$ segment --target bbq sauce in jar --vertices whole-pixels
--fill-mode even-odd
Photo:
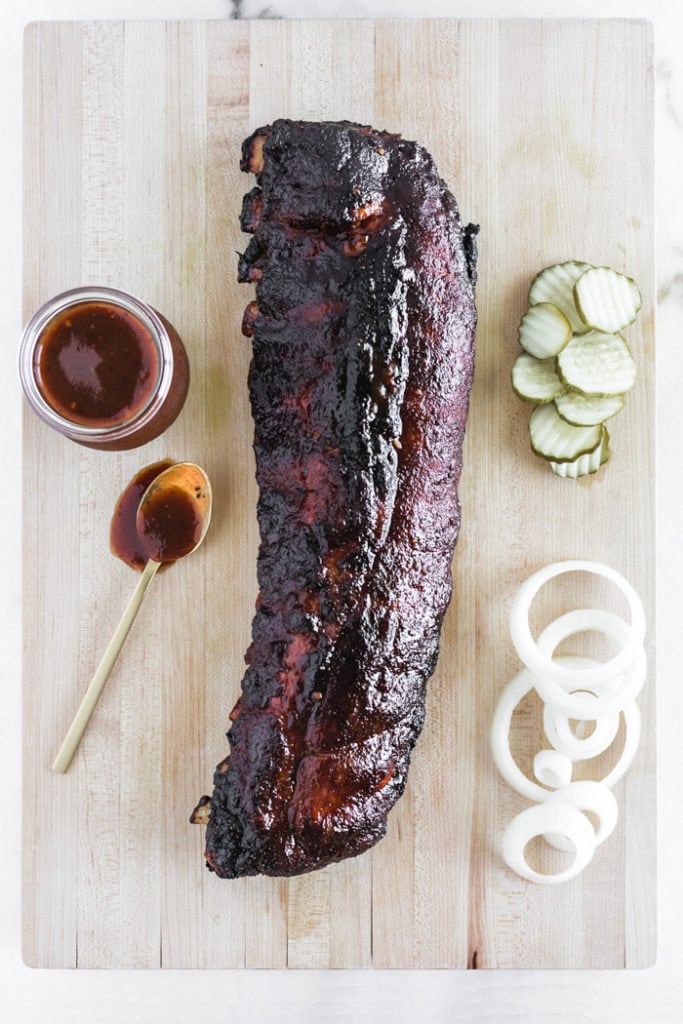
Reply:
[[[169,426],[181,410],[189,386],[189,369],[186,351],[175,329],[151,307],[124,292],[103,288],[83,288],[64,293],[51,300],[33,317],[25,331],[20,354],[20,374],[24,391],[31,406],[45,422],[78,443],[105,450],[123,450],[146,444]]]
[[[44,398],[60,416],[75,423],[93,427],[104,427],[119,424],[135,416],[149,401],[159,376],[159,356],[150,332],[146,326],[126,309],[102,302],[87,302],[69,308],[50,322],[39,337],[34,359],[34,368],[37,384]]]

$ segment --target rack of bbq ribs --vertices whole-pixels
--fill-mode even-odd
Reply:
[[[190,820],[206,824],[207,866],[224,879],[256,874],[289,876],[317,869],[371,848],[386,832],[388,812],[404,791],[411,753],[424,722],[426,685],[437,664],[441,626],[452,592],[451,562],[461,522],[457,492],[474,359],[476,227],[462,224],[456,203],[424,148],[399,136],[356,124],[279,121],[256,131],[244,142],[241,169],[256,175],[257,184],[244,198],[240,227],[252,236],[239,262],[239,280],[256,283],[256,299],[247,306],[241,328],[254,346],[249,376],[259,500],[258,596],[241,696],[230,715],[229,754],[216,768],[213,795],[202,797]]]

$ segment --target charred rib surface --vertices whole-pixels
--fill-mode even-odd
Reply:
[[[365,851],[385,834],[387,813],[404,790],[411,752],[422,727],[426,684],[436,665],[442,621],[451,596],[451,560],[461,521],[457,492],[473,367],[475,228],[462,226],[455,201],[423,148],[398,136],[347,123],[281,122],[260,129],[245,141],[241,167],[257,175],[257,186],[245,197],[240,224],[253,236],[239,262],[239,279],[256,282],[256,300],[248,305],[242,327],[254,347],[249,379],[259,496],[259,594],[241,696],[230,717],[230,755],[216,770],[206,837],[206,864],[221,877],[298,874]]]

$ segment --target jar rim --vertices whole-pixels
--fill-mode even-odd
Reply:
[[[167,396],[173,379],[174,361],[173,347],[167,328],[158,313],[145,302],[129,292],[105,286],[85,285],[61,292],[49,299],[31,317],[23,332],[19,350],[19,377],[26,398],[33,410],[43,421],[71,439],[88,442],[124,440],[147,424],[153,417]],[[78,423],[60,414],[47,401],[36,380],[34,356],[39,339],[52,319],[72,307],[83,303],[100,301],[122,308],[137,318],[148,331],[158,357],[158,373],[154,386],[141,406],[129,417],[108,425],[94,426]]]

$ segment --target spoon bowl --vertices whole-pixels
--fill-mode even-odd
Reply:
[[[205,472],[196,463],[182,462],[173,465],[159,474],[145,490],[139,504],[136,517],[136,530],[143,541],[151,559],[161,564],[174,561],[195,551],[205,538],[210,523],[212,506],[212,492],[210,482]]]
[[[193,462],[183,462],[172,465],[157,476],[143,493],[136,513],[136,527],[145,544],[148,559],[133,593],[79,707],[52,766],[53,771],[62,774],[67,771],[151,582],[161,565],[175,561],[195,551],[205,538],[211,520],[212,498],[211,485],[205,472]]]

